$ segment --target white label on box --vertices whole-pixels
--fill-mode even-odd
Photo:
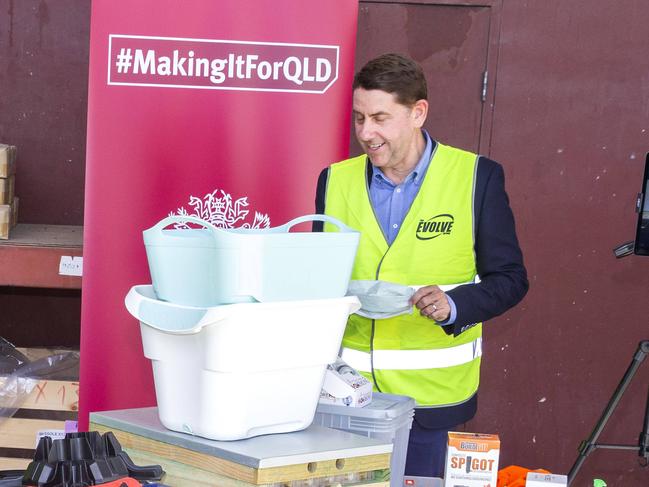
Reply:
[[[528,472],[526,479],[526,487],[567,487],[567,476],[563,475],[551,474],[547,474],[535,472]]]
[[[82,276],[83,270],[83,257],[61,256],[60,260],[59,269],[59,275],[76,276]]]
[[[36,448],[41,438],[48,436],[52,438],[52,440],[63,439],[65,438],[65,430],[41,430],[37,431],[36,438]]]

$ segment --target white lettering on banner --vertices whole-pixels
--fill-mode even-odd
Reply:
[[[108,66],[108,85],[117,85],[184,88],[313,93],[321,94],[331,87],[338,77],[339,46],[220,40],[124,35],[110,34],[109,39]]]

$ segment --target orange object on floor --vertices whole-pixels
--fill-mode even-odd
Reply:
[[[120,479],[106,483],[102,484],[97,484],[104,487],[139,487],[143,486],[136,480],[129,477],[125,477]]]
[[[523,467],[512,465],[499,470],[498,475],[497,487],[524,487],[526,484],[526,477],[528,472],[543,473],[552,473],[543,469],[536,469],[534,470]]]

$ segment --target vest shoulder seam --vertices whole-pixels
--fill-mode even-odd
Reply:
[[[332,167],[336,167],[338,168],[353,165],[361,161],[365,163],[366,155],[364,154],[358,156],[337,162],[337,163],[332,164]]]

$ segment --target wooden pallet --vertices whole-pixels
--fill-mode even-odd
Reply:
[[[66,421],[76,421],[78,412],[78,399],[79,385],[78,380],[41,380],[35,384],[33,388],[20,407],[12,417],[0,419],[0,470],[11,469],[24,469],[33,458],[39,432],[48,431],[64,431]],[[32,361],[58,352],[45,349],[18,349]],[[7,377],[0,376],[0,387],[6,383]]]

